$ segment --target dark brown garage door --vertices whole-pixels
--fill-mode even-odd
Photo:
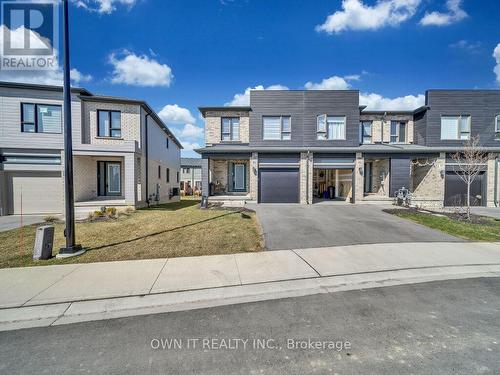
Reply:
[[[445,206],[466,206],[467,197],[467,184],[453,171],[446,172],[445,189]],[[472,206],[482,206],[484,201],[483,197],[486,180],[485,173],[480,173],[471,186],[470,201]]]
[[[259,203],[299,203],[299,169],[277,168],[259,169]]]

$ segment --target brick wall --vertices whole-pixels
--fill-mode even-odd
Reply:
[[[487,207],[495,207],[495,200],[499,199],[498,195],[499,193],[497,190],[497,197],[495,197],[495,184],[500,191],[500,167],[499,170],[499,175],[497,176],[497,180],[495,183],[495,164],[498,163],[496,159],[498,155],[493,153],[489,155],[489,159],[487,169]]]
[[[301,204],[311,204],[313,197],[313,176],[314,172],[313,165],[313,153],[308,154],[304,152],[300,154],[300,175],[299,196]]]
[[[249,116],[248,112],[234,111],[209,111],[205,113],[205,143],[208,145],[221,143],[221,121],[222,117],[240,117],[240,137],[239,142],[245,143],[249,143]]]
[[[411,185],[410,189],[412,190],[412,203],[415,205],[431,209],[438,209],[443,208],[445,192],[445,178],[441,176],[441,171],[445,171],[445,155],[443,152],[439,158],[424,159],[420,159],[420,164],[425,164],[426,161],[432,163],[432,165],[422,166],[412,166],[412,172]]]

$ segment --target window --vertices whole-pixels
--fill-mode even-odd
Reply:
[[[466,140],[470,139],[471,127],[471,117],[467,115],[463,115],[459,116],[441,116],[441,140]]]
[[[362,121],[361,124],[361,143],[366,144],[372,143],[372,121]]]
[[[121,112],[117,111],[97,110],[98,124],[98,137],[114,137],[121,138]]]
[[[317,118],[317,140],[342,140],[346,139],[346,118],[343,116],[336,116],[319,115]]]
[[[221,120],[222,123],[221,128],[221,137],[222,141],[239,141],[240,136],[239,133],[239,121],[240,121],[238,117],[223,117]]]
[[[190,168],[183,168],[182,171],[184,173],[190,173]]]
[[[176,179],[177,183],[179,183],[179,179],[180,181],[179,176],[179,172],[177,172],[176,175]]]
[[[169,183],[170,181],[170,171],[168,167],[166,170],[166,182]]]
[[[167,136],[166,141],[166,147],[168,150],[169,146],[169,139]]]
[[[497,115],[495,119],[495,139],[500,140],[500,115]]]
[[[161,179],[161,166],[158,166],[158,179]]]
[[[390,136],[390,142],[393,143],[406,143],[406,122],[395,121],[391,121]]]
[[[62,133],[62,113],[61,106],[57,105],[31,104],[23,103],[21,105],[21,132],[42,133]]]
[[[291,116],[263,116],[263,140],[291,140]]]

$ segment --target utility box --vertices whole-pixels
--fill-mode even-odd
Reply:
[[[52,257],[53,244],[54,236],[54,226],[41,226],[37,228],[36,232],[35,243],[33,253],[33,260],[46,260]]]

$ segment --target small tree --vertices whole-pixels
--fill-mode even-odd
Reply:
[[[470,191],[473,183],[480,172],[484,170],[484,166],[487,164],[488,156],[484,151],[480,145],[480,140],[479,136],[475,136],[467,140],[462,151],[455,153],[452,157],[455,163],[454,166],[454,171],[467,186],[466,209],[467,220],[470,220]]]

